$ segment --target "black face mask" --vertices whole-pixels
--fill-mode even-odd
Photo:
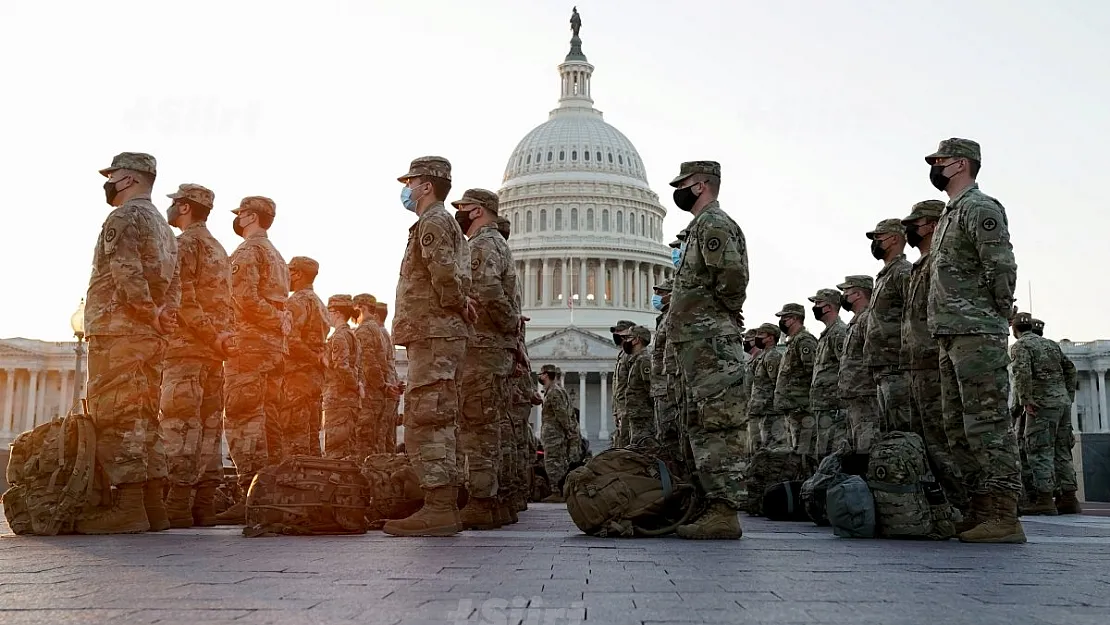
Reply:
[[[634,343],[630,342],[624,342],[621,347],[625,354],[632,354],[634,347]]]
[[[810,310],[812,310],[814,317],[817,321],[820,321],[825,313],[825,306],[815,306]]]
[[[873,257],[878,260],[884,260],[885,252],[882,247],[882,242],[876,239],[871,242],[870,250]]]
[[[841,301],[841,307],[846,311],[851,312],[852,310],[852,305],[846,298]]]
[[[945,191],[950,181],[950,177],[945,175],[944,171],[951,163],[944,165],[933,165],[930,169],[929,178],[934,187],[941,191]]]
[[[778,323],[778,328],[784,333],[789,333],[789,328],[788,324],[786,320],[780,319]]]
[[[756,338],[754,341],[754,346],[760,349],[765,349],[767,342],[764,338]]]
[[[744,348],[743,348],[746,353],[750,354],[755,350],[755,346],[753,341],[744,341]]]
[[[691,211],[698,197],[692,190],[693,184],[689,187],[675,189],[673,193],[673,200],[676,206],[680,209],[687,212]]]
[[[919,233],[918,228],[920,226],[913,225],[907,226],[906,233],[907,243],[914,248],[919,248],[924,239],[924,237]]]
[[[455,220],[459,225],[464,235],[468,233],[470,228],[473,223],[473,219],[470,212],[461,211],[457,211],[454,216]]]
[[[115,206],[114,202],[119,192],[117,188],[117,183],[109,181],[106,181],[103,185],[103,190],[104,188],[106,202],[111,206]]]
[[[233,229],[236,234],[241,237],[244,237],[244,231],[243,227],[239,224],[239,215],[235,215],[233,222]]]
[[[614,343],[617,347],[623,346],[622,345],[624,341],[624,340],[622,336],[615,334],[612,335]]]

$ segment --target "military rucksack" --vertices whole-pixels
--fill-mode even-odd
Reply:
[[[418,477],[405,454],[374,454],[366,457],[361,467],[361,472],[367,483],[367,492],[369,503],[366,515],[372,528],[379,528],[387,520],[405,518],[416,512],[422,507],[424,494],[420,486]]]
[[[924,442],[916,433],[894,431],[886,434],[871,448],[866,482],[874,495],[878,535],[887,538],[924,538],[938,540],[947,540],[956,534],[950,507],[938,485],[930,478]]]
[[[296,535],[331,534],[361,534],[367,532],[367,483],[355,461],[304,456],[293,456],[276,465],[266,467],[258,472],[251,483],[246,499],[246,526],[243,531],[244,536],[255,536],[279,534]]]
[[[75,410],[63,418],[56,418],[19,435],[10,445],[10,457],[5,476],[10,487],[2,499],[5,515],[14,534],[50,536],[72,532],[74,523],[84,508],[98,504],[100,497],[96,477],[96,429],[87,411],[87,401],[81,400],[79,413]]]
[[[829,521],[836,536],[848,538],[871,538],[875,537],[876,520],[875,503],[871,492],[862,477],[851,475],[841,482],[829,488],[827,493],[826,508]]]
[[[809,519],[819,526],[829,526],[829,521],[826,509],[827,490],[849,478],[849,474],[842,472],[842,459],[851,452],[846,447],[844,450],[832,453],[821,460],[814,475],[805,480],[801,489],[802,502]]]
[[[802,522],[810,520],[802,504],[801,493],[803,482],[799,481],[785,481],[774,484],[767,488],[763,495],[762,508],[763,516],[772,521],[787,521]]]
[[[586,534],[602,537],[658,536],[672,532],[692,514],[695,500],[693,487],[673,474],[664,461],[653,456],[626,448],[616,448],[603,451],[569,474],[565,482],[564,495],[569,513],[576,526]]]
[[[747,477],[747,504],[744,510],[755,516],[763,516],[763,496],[769,486],[786,481],[803,480],[807,477],[805,457],[788,450],[761,449],[752,455]]]

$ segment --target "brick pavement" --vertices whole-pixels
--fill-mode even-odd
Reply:
[[[799,623],[1104,625],[1110,618],[1110,519],[1092,516],[1025,519],[1030,544],[1020,546],[840,539],[811,524],[774,523],[744,516],[745,538],[734,542],[689,542],[674,538],[618,540],[590,538],[577,533],[561,505],[539,504],[523,515],[521,523],[504,529],[444,539],[399,539],[376,533],[355,537],[243,538],[236,528],[190,529],[130,536],[33,538],[13,536],[0,524],[0,623],[4,625],[90,623],[175,623],[263,625],[354,623],[365,625],[479,623],[514,625],[713,623]]]

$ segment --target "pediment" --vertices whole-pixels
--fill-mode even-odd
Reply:
[[[616,348],[611,340],[575,326],[571,326],[537,338],[527,344],[529,358],[534,362],[545,359],[556,360],[593,359],[613,359],[616,354]]]

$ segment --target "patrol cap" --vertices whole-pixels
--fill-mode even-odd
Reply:
[[[774,315],[780,317],[792,315],[804,318],[805,316],[805,309],[801,304],[793,303],[788,303],[783,305],[782,309]]]
[[[372,295],[367,293],[362,293],[354,296],[353,301],[354,305],[359,307],[376,308],[377,302],[376,298]]]
[[[354,303],[351,295],[347,294],[336,294],[329,297],[327,304],[327,309],[333,309],[346,310],[353,309]]]
[[[253,211],[262,214],[268,215],[272,217],[276,216],[276,205],[272,199],[262,196],[249,196],[242,199],[239,206],[231,211],[236,214],[246,211]]]
[[[388,304],[384,302],[376,301],[375,304],[375,309],[384,312],[388,312]]]
[[[835,289],[819,289],[815,296],[809,297],[808,300],[815,303],[821,301],[836,306],[840,305],[842,296],[841,292]]]
[[[875,229],[866,233],[867,239],[874,239],[876,235],[889,234],[895,234],[905,236],[905,228],[902,223],[902,220],[897,218],[890,218],[882,220],[878,223]]]
[[[936,152],[925,157],[925,161],[931,166],[938,160],[942,158],[966,158],[977,162],[981,162],[981,154],[980,145],[973,140],[960,138],[951,138],[940,141]]]
[[[132,152],[122,152],[114,157],[110,166],[99,170],[100,174],[105,177],[110,177],[113,172],[119,169],[125,169],[140,172],[147,173],[153,176],[157,176],[156,167],[156,159],[151,154]]]
[[[647,328],[641,325],[637,325],[629,329],[630,336],[640,339],[645,345],[651,344],[652,335],[651,331]]]
[[[499,199],[497,194],[485,189],[476,188],[465,191],[462,198],[451,203],[456,209],[465,205],[477,205],[487,210],[496,215],[498,213]]]
[[[759,332],[758,328],[750,328],[741,335],[744,340],[749,340],[754,339]]]
[[[1043,330],[1045,325],[1044,321],[1034,318],[1031,320],[1034,329],[1039,330]]]
[[[775,337],[776,341],[780,337],[781,331],[779,327],[775,324],[768,323],[764,323],[759,326],[755,331],[761,334],[769,334]]]
[[[870,291],[874,291],[874,282],[872,277],[868,275],[850,275],[845,277],[845,281],[842,283],[837,285],[837,287],[841,292],[845,291],[849,288],[860,288]]]
[[[499,215],[496,220],[496,226],[500,234],[507,240],[510,238],[511,230],[511,222],[509,219]]]
[[[1016,326],[1025,324],[1029,325],[1033,325],[1033,319],[1031,313],[1025,312],[1020,312],[1013,316],[1012,325]]]
[[[669,246],[674,249],[680,249],[683,243],[681,240],[677,239],[676,240],[670,243]]]
[[[417,177],[433,177],[451,181],[451,164],[447,159],[439,156],[422,156],[411,161],[409,169],[407,173],[397,179],[399,182],[406,183],[410,178]]]
[[[673,292],[673,279],[667,279],[652,288],[656,291],[669,292]]]
[[[721,173],[720,163],[713,161],[690,161],[681,163],[679,173],[669,184],[673,187],[677,187],[682,181],[691,176],[697,174],[705,174],[720,177]]]
[[[184,199],[209,209],[212,209],[214,205],[214,193],[202,185],[188,183],[180,185],[177,191],[166,196],[171,199]]]
[[[679,231],[676,235],[676,239],[683,242],[686,240],[687,236],[687,229],[684,229]]]
[[[294,256],[288,263],[288,267],[289,271],[297,271],[314,275],[317,275],[319,271],[319,263],[315,260],[306,256]]]
[[[626,320],[619,320],[616,325],[610,328],[611,333],[615,334],[619,334],[623,332],[629,328],[635,325],[632,321]]]
[[[902,225],[906,225],[923,218],[939,219],[946,207],[945,203],[939,200],[927,200],[914,204],[909,215],[901,220]]]
[[[549,374],[555,376],[561,376],[562,373],[560,368],[553,364],[546,364],[541,367],[539,374]]]

